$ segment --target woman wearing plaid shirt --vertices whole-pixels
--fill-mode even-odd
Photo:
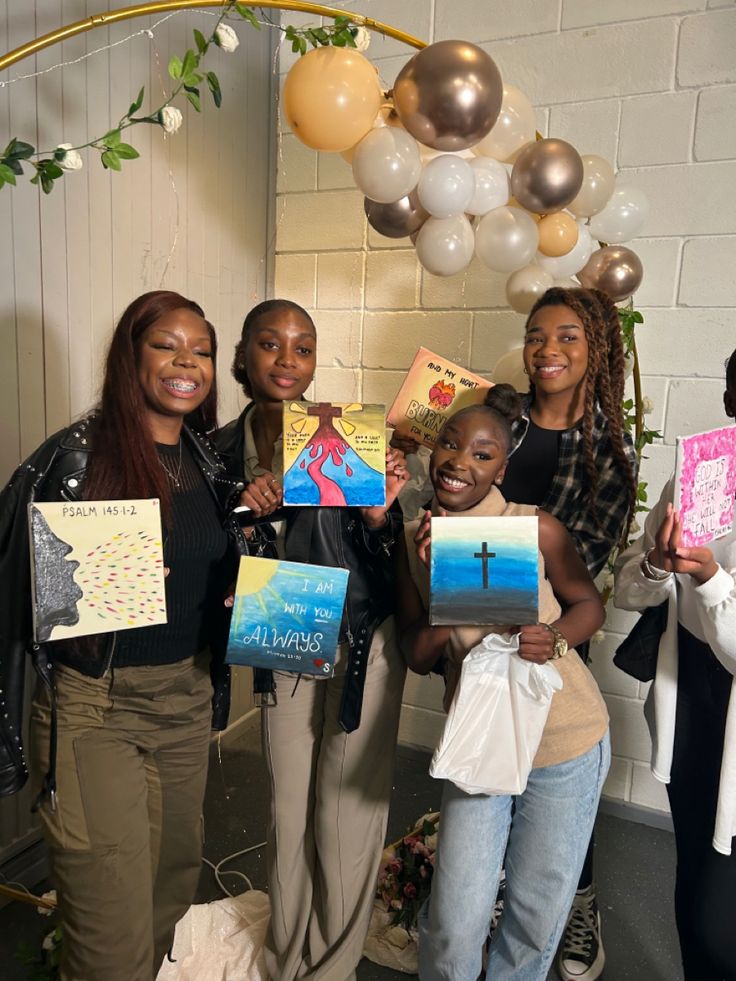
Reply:
[[[513,433],[516,443],[501,490],[505,498],[520,503],[536,505],[558,518],[570,533],[592,576],[599,573],[623,534],[636,499],[637,460],[633,445],[623,421],[624,358],[617,310],[610,298],[599,290],[551,288],[537,302],[527,320],[524,341],[524,368],[530,379],[530,392],[522,418],[515,423]],[[601,975],[605,959],[600,938],[600,921],[592,878],[592,840],[559,957],[558,970],[563,981],[593,981]]]

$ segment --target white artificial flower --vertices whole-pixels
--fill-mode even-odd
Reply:
[[[216,29],[214,37],[215,42],[225,53],[232,53],[239,45],[239,39],[237,34],[233,28],[226,24],[220,23]]]
[[[606,635],[604,631],[598,630],[591,636],[591,643],[596,644],[600,643],[604,640]]]
[[[627,379],[632,375],[634,366],[634,357],[629,355],[624,358],[624,378]]]
[[[612,572],[607,571],[602,578],[601,584],[604,589],[612,589],[614,585],[614,577]]]
[[[57,146],[57,151],[65,151],[63,158],[56,161],[63,170],[70,171],[76,171],[81,169],[83,165],[82,158],[78,151],[71,149],[72,143],[64,143]]]
[[[53,931],[46,936],[45,936],[42,942],[42,950],[47,951],[51,951],[55,948],[56,944],[54,935],[55,931]]]
[[[424,842],[425,846],[432,851],[436,851],[437,846],[437,842],[438,836],[436,832],[434,834],[426,836]]]
[[[354,37],[355,48],[360,52],[366,51],[371,42],[371,36],[369,31],[363,26],[359,26]]]
[[[654,409],[654,404],[652,400],[647,396],[643,396],[641,404],[641,410],[644,415],[651,414]]]
[[[170,106],[165,106],[159,113],[159,120],[164,130],[168,134],[175,134],[181,125],[183,117],[181,112],[178,108]]]
[[[629,535],[631,536],[639,534],[642,530],[640,524],[635,520],[633,520],[629,528]]]
[[[50,903],[56,904],[57,900],[56,890],[52,890],[45,893],[41,896],[41,899]],[[49,916],[56,910],[45,906],[36,907],[38,913],[45,916]]]

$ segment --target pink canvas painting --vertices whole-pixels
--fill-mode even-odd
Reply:
[[[734,495],[736,491],[736,426],[728,426],[711,431],[677,439],[675,495],[675,507],[680,513],[682,524],[682,544],[687,547],[703,545],[730,532],[734,522]]]

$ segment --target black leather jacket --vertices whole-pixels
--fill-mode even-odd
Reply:
[[[35,501],[82,500],[85,473],[91,450],[91,419],[86,419],[48,438],[17,470],[0,496],[0,678],[0,797],[17,792],[27,780],[28,772],[22,745],[22,714],[27,655],[32,654],[35,668],[47,685],[51,685],[54,644],[36,645],[33,641],[27,511],[28,504]],[[184,427],[184,437],[217,503],[236,550],[242,553],[249,551],[237,523],[230,514],[245,484],[228,478],[208,439]],[[215,616],[211,633],[212,674],[215,691],[213,699],[213,729],[226,727],[230,701],[229,672],[223,660],[227,636],[227,618]],[[99,643],[85,653],[72,653],[64,647],[64,662],[91,677],[101,677],[110,666],[115,642],[115,633],[99,635]]]
[[[348,569],[350,573],[340,639],[349,643],[349,661],[341,704],[340,723],[346,732],[354,731],[359,726],[368,655],[375,630],[394,610],[395,594],[391,551],[401,527],[401,515],[391,510],[386,526],[374,531],[365,525],[357,508],[311,507],[291,507],[282,509],[271,517],[286,520],[285,556],[287,560]],[[232,478],[242,477],[244,470],[244,419],[254,404],[250,403],[238,418],[219,430],[212,438]],[[271,673],[255,670],[256,692],[262,692],[271,686]]]

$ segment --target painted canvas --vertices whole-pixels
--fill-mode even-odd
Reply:
[[[520,625],[537,623],[538,617],[538,521],[536,516],[460,517],[433,517],[431,524],[431,577],[430,624],[483,624]]]
[[[240,561],[226,659],[229,663],[327,676],[332,676],[349,573],[345,569],[245,556]]]
[[[334,506],[375,506],[385,504],[385,411],[383,405],[327,402],[301,402],[284,403],[283,418],[284,473],[283,488],[285,505]]]
[[[682,544],[687,547],[704,545],[730,532],[734,524],[734,496],[736,492],[736,426],[729,426],[677,439],[674,507],[679,511],[682,523]]]
[[[447,417],[462,408],[483,401],[485,392],[492,383],[448,360],[424,348],[420,348],[388,413],[387,421],[399,434],[407,436],[424,445],[433,446],[437,436]]]
[[[166,612],[160,507],[158,499],[36,503],[28,506],[35,638],[38,643],[72,637],[122,630],[167,622]]]

